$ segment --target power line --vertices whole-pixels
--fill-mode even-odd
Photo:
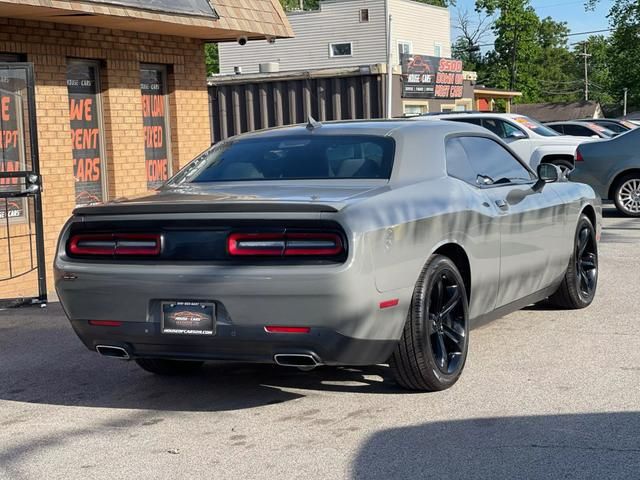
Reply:
[[[607,29],[596,30],[590,31],[581,32],[569,33],[562,36],[568,37],[584,35],[591,34],[609,32],[613,29],[609,28]],[[495,41],[491,43],[482,44],[476,45],[479,47],[493,46],[495,45]],[[570,45],[574,45],[576,44],[572,44]]]

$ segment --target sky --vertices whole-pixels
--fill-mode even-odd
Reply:
[[[609,28],[607,16],[613,0],[599,0],[597,7],[594,11],[585,11],[584,5],[586,0],[530,0],[541,19],[548,16],[557,21],[565,21],[573,33],[605,29]],[[458,8],[467,9],[471,12],[474,12],[475,0],[457,0],[457,7],[452,7],[452,26],[455,25],[455,20],[457,15],[456,11]],[[569,37],[570,43],[579,41],[585,39],[588,35],[577,35]],[[458,33],[454,28],[452,34],[452,42],[457,37]],[[487,40],[491,42],[491,35],[488,35]],[[609,34],[604,31],[603,35]]]

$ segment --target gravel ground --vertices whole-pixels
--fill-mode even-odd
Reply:
[[[211,364],[194,378],[157,378],[138,369],[135,364],[104,359],[86,350],[75,336],[57,303],[45,309],[27,308],[0,312],[0,479],[180,479],[184,478],[267,479],[513,478],[640,479],[640,336],[636,325],[640,317],[640,219],[626,219],[607,208],[601,252],[601,272],[598,296],[591,308],[576,313],[530,307],[472,332],[469,361],[461,381],[449,391],[431,394],[405,393],[394,385],[385,366],[356,369],[321,369],[308,373],[268,366]]]

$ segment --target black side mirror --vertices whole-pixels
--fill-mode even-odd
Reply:
[[[534,186],[534,190],[541,190],[545,184],[550,183],[558,182],[562,175],[562,171],[555,165],[547,163],[540,163],[537,168],[538,180]]]

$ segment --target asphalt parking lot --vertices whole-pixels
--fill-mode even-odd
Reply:
[[[321,369],[307,373],[277,367],[211,364],[201,374],[188,378],[159,378],[143,372],[133,363],[104,359],[86,350],[75,336],[56,303],[45,309],[32,308],[0,311],[0,479],[100,479],[104,478],[157,479],[207,478],[226,479],[269,479],[512,478],[627,479],[640,477],[640,243],[640,219],[626,219],[607,208],[602,243],[599,293],[593,306],[585,311],[567,312],[531,307],[472,332],[469,362],[460,382],[449,391],[431,394],[406,393],[392,384],[385,366],[356,369]]]

